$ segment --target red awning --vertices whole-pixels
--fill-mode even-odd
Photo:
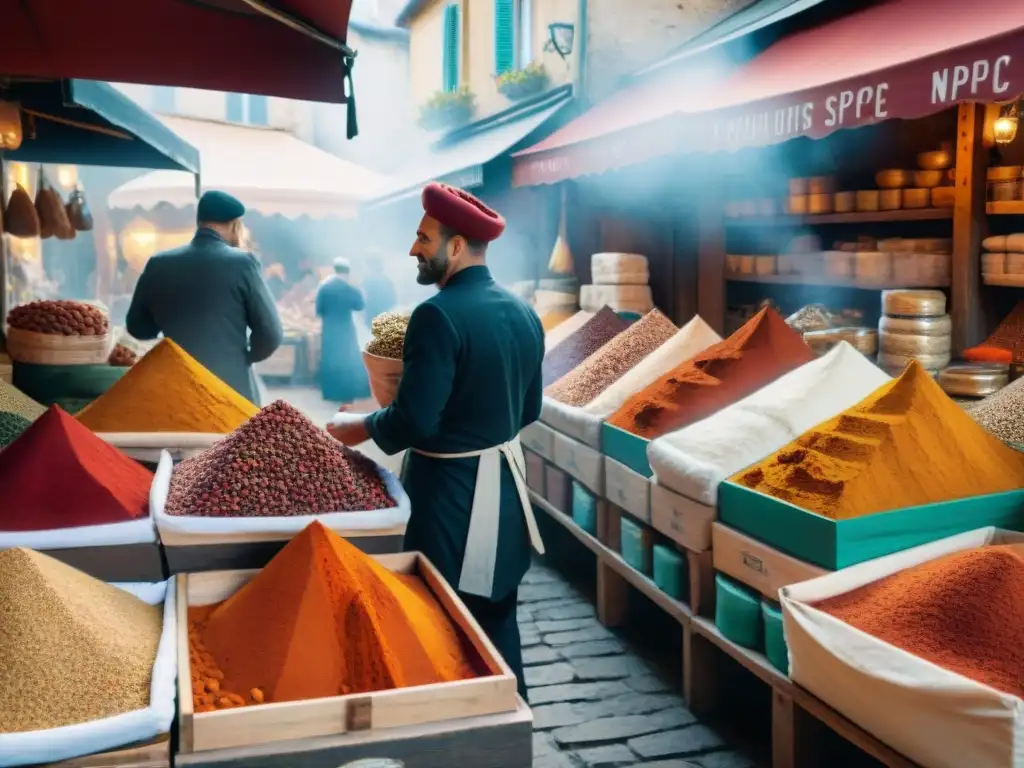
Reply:
[[[176,86],[267,95],[293,99],[340,103],[344,102],[344,53],[337,48],[253,9],[260,4],[288,15],[340,44],[346,39],[351,0],[138,0],[0,0],[0,76],[66,78]]]
[[[785,37],[727,76],[693,83],[702,74],[690,66],[620,92],[537,144],[516,154],[513,172],[517,187],[548,183],[606,171],[673,153],[728,150],[779,143],[802,135],[820,139],[839,129],[858,127],[893,118],[915,119],[964,101],[1006,101],[1024,93],[1024,3],[1019,0],[889,0],[821,26]]]

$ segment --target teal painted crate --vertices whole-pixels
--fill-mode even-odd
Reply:
[[[620,547],[623,560],[634,569],[648,576],[652,574],[652,546],[651,531],[644,526],[631,520],[623,515],[620,520]]]
[[[1024,489],[889,511],[845,520],[834,520],[809,512],[791,504],[727,481],[718,486],[718,516],[720,522],[788,554],[830,570],[838,570],[862,562],[978,528],[989,526],[1014,531],[1024,530]]]
[[[601,449],[603,454],[619,462],[645,477],[649,478],[653,476],[653,472],[649,464],[647,456],[647,447],[650,441],[607,423],[603,423],[601,429]]]
[[[597,536],[597,499],[580,483],[572,480],[572,501],[571,505],[573,521],[583,530],[593,536]]]
[[[788,676],[789,670],[788,648],[785,640],[783,624],[783,617],[781,609],[778,605],[766,600],[762,600],[761,608],[764,631],[764,644],[765,654],[771,664],[783,674]]]
[[[686,558],[673,547],[663,544],[656,544],[653,548],[652,558],[653,580],[659,589],[677,600],[681,601],[687,598],[688,571]]]
[[[715,611],[715,623],[717,627],[726,638],[740,646],[754,650],[762,650],[764,640],[764,630],[760,595],[754,591],[720,573],[715,573],[716,596]]]

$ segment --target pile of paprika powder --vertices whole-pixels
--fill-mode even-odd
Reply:
[[[194,710],[199,713],[269,702],[294,701],[454,681],[477,676],[481,664],[430,589],[418,576],[394,573],[316,521],[305,529],[283,548],[260,573],[228,599],[216,605],[189,607],[190,668]]]
[[[814,355],[800,335],[791,329],[777,312],[767,306],[733,334],[670,371],[646,388],[632,397],[608,420],[610,424],[647,439],[652,439],[694,423],[743,398],[792,370],[814,359]]]

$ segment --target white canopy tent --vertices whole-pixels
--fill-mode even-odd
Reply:
[[[316,218],[355,218],[360,203],[373,197],[386,181],[381,175],[316,148],[281,130],[174,117],[161,117],[167,127],[198,149],[201,157],[201,189],[224,191],[240,199],[248,209],[269,216],[275,213],[292,219],[305,215]],[[184,209],[196,203],[195,180],[192,174],[173,171],[154,171],[132,180],[113,191],[107,199],[110,209],[150,211],[162,204]]]

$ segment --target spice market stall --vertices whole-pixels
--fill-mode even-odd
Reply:
[[[292,539],[261,571],[226,571],[178,577],[179,744],[174,763],[185,766],[265,766],[342,765],[356,759],[384,754],[412,768],[440,768],[456,764],[519,768],[532,762],[532,715],[516,693],[515,678],[468,612],[429,562],[417,553],[370,557],[318,523],[313,523]],[[282,614],[277,596],[288,594],[292,610]],[[337,633],[338,616],[348,616],[348,632]],[[310,650],[296,654],[296,645]]]
[[[779,588],[870,558],[987,524],[1020,530],[1022,477],[1008,447],[1022,437],[1015,364],[1023,349],[1017,278],[1024,144],[1014,138],[1019,124],[1024,10],[993,1],[971,6],[944,1],[888,0],[862,8],[826,10],[826,24],[781,26],[765,51],[696,89],[686,65],[662,68],[515,158],[516,185],[562,183],[596,210],[570,209],[569,232],[573,252],[616,250],[672,254],[658,306],[680,325],[696,312],[731,343],[772,306],[806,345],[802,358],[733,399],[709,404],[755,352],[745,349],[737,360],[707,360],[675,370],[669,396],[643,402],[651,387],[604,420],[600,442],[586,446],[568,423],[545,417],[523,433],[536,504],[598,555],[598,613],[604,622],[622,621],[626,583],[650,597],[684,625],[686,685],[693,711],[710,712],[724,703],[712,671],[722,652],[772,686],[775,765],[816,764],[796,738],[796,728],[821,719],[888,765],[910,764],[790,682]],[[574,233],[573,220],[616,215],[605,200],[609,188],[642,177],[653,187],[648,197],[700,200],[690,248],[680,247],[680,227],[665,226],[664,203],[611,246],[603,222],[598,243]],[[999,482],[969,487],[922,480],[935,495],[910,499],[886,489],[920,490],[913,445],[899,437],[900,429],[925,429],[917,410],[958,428],[930,439],[950,463],[936,470],[962,479],[965,466],[1007,470]],[[830,475],[835,466],[871,466],[859,479],[903,507],[835,521],[821,509],[789,517],[764,500],[766,494],[787,510],[807,495],[828,494],[849,480]],[[689,590],[656,594],[680,570],[679,550],[706,569],[690,568]],[[908,394],[909,410],[890,397],[873,417],[856,410],[888,387]],[[581,498],[587,513],[585,529],[568,518]],[[895,447],[884,461],[866,458],[890,439]],[[884,526],[907,524],[906,537],[887,540]],[[669,217],[686,223],[695,213],[677,204]],[[696,178],[690,195],[679,195],[679,178]],[[966,413],[948,395],[971,398]],[[649,422],[657,431],[648,445],[641,440]],[[689,276],[689,292],[678,290],[678,275]],[[841,51],[822,65],[823,47]],[[767,479],[748,487],[758,469]],[[631,203],[618,213],[638,216]],[[831,546],[831,557],[810,555]],[[971,84],[956,86],[956,71]]]

